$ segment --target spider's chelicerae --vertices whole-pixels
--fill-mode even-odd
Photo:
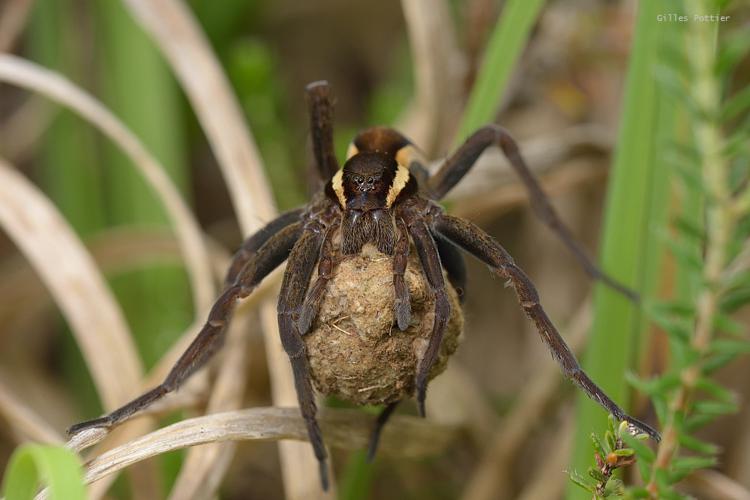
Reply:
[[[599,271],[573,239],[552,208],[520,154],[517,144],[505,130],[492,124],[477,131],[430,176],[413,145],[397,131],[383,127],[370,128],[358,134],[350,146],[342,169],[333,151],[332,106],[326,81],[308,85],[313,148],[320,182],[326,184],[305,207],[285,213],[246,240],[232,261],[224,290],[213,307],[204,326],[162,384],[106,416],[72,426],[70,434],[94,427],[113,427],[179,387],[191,374],[204,365],[223,343],[227,323],[237,300],[247,297],[270,272],[287,260],[278,305],[278,319],[281,341],[291,363],[301,411],[319,465],[323,488],[328,488],[326,452],[317,419],[311,376],[311,354],[304,338],[311,330],[339,266],[369,251],[386,259],[392,270],[393,302],[388,305],[398,331],[406,331],[414,321],[410,288],[406,278],[410,251],[414,248],[430,294],[431,314],[421,316],[432,318],[427,339],[411,367],[409,383],[379,395],[374,402],[386,405],[376,422],[370,442],[369,455],[373,458],[381,430],[403,396],[414,394],[422,416],[428,381],[438,370],[434,369],[452,312],[452,287],[462,297],[466,280],[460,248],[489,266],[495,274],[512,285],[524,310],[566,375],[575,382],[586,394],[620,420],[658,440],[657,431],[625,413],[587,376],[543,309],[533,283],[498,242],[471,222],[446,214],[437,203],[466,175],[482,152],[492,145],[499,146],[525,185],[538,214],[562,240],[592,277],[599,279],[635,301],[634,294]]]

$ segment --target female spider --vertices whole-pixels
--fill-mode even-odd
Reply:
[[[315,82],[307,86],[310,109],[312,140],[319,179],[326,183],[306,207],[287,212],[247,239],[232,261],[226,280],[226,287],[214,305],[202,330],[177,362],[162,384],[105,416],[72,426],[70,435],[92,427],[112,428],[177,388],[218,350],[223,343],[226,326],[237,300],[247,297],[265,276],[287,260],[278,305],[278,319],[281,342],[290,359],[301,411],[319,465],[323,489],[328,488],[327,456],[317,419],[308,353],[303,337],[309,333],[339,264],[370,247],[391,261],[394,293],[393,314],[398,330],[408,329],[413,309],[405,277],[410,249],[415,248],[421,268],[434,299],[434,317],[427,345],[419,362],[409,391],[415,394],[420,414],[424,416],[425,391],[439,352],[452,307],[443,275],[444,270],[451,285],[461,294],[466,284],[460,248],[489,266],[495,274],[511,283],[524,310],[566,375],[590,397],[618,419],[658,440],[659,432],[625,413],[587,376],[541,306],[535,286],[496,240],[470,222],[444,213],[438,202],[463,178],[486,148],[498,145],[529,191],[533,206],[544,222],[558,235],[588,273],[636,301],[633,293],[597,270],[561,222],[523,160],[515,142],[505,130],[492,124],[477,131],[431,176],[422,164],[409,140],[391,128],[377,127],[360,132],[351,144],[343,168],[339,168],[333,149],[332,106],[327,82]],[[374,457],[380,432],[399,401],[383,401],[387,405],[378,418],[370,442],[369,455]]]

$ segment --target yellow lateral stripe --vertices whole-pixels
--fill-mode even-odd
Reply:
[[[408,168],[411,162],[415,155],[418,155],[416,148],[411,145],[407,145],[398,150],[396,154],[395,158],[398,164]]]
[[[386,199],[386,207],[390,208],[395,201],[400,192],[401,192],[408,182],[410,178],[410,174],[408,169],[402,165],[398,164],[397,171],[389,190]]]
[[[358,153],[359,151],[356,145],[352,142],[353,143],[350,143],[347,150],[346,159],[348,160]]]
[[[343,181],[343,167],[333,176],[332,181],[332,187],[335,193],[342,208],[346,208],[346,199],[344,194]]]

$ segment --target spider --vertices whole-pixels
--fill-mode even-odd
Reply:
[[[465,288],[465,270],[460,249],[489,266],[492,272],[513,286],[523,309],[566,376],[618,420],[627,422],[633,430],[643,432],[658,441],[661,437],[652,427],[628,415],[587,376],[545,312],[533,283],[497,241],[471,222],[445,213],[438,202],[465,176],[485,149],[498,145],[529,192],[532,204],[541,219],[559,236],[588,274],[637,302],[637,295],[598,270],[562,223],[521,156],[519,148],[507,131],[496,125],[488,125],[478,130],[444,162],[434,175],[430,175],[410,141],[392,128],[372,127],[359,133],[349,147],[346,161],[341,169],[333,150],[333,107],[327,82],[321,81],[307,85],[313,149],[319,181],[325,184],[305,207],[285,213],[248,238],[233,258],[224,289],[211,310],[204,326],[161,384],[107,415],[71,426],[69,435],[93,427],[114,427],[181,386],[188,377],[205,364],[223,343],[227,324],[237,300],[247,297],[270,272],[287,260],[278,303],[278,319],[281,341],[291,363],[301,412],[319,465],[322,488],[328,489],[327,454],[317,419],[310,363],[303,337],[309,333],[340,261],[359,255],[367,245],[391,260],[394,296],[393,313],[398,330],[407,330],[412,314],[409,290],[404,278],[410,249],[414,248],[430,291],[434,296],[434,318],[427,347],[415,371],[413,388],[420,416],[425,416],[425,397],[431,369],[436,361],[451,310],[444,270],[452,287],[462,296]],[[367,455],[374,457],[380,432],[400,401],[388,402],[376,420]]]

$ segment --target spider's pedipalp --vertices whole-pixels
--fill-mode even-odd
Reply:
[[[394,302],[394,312],[399,330],[404,331],[408,328],[411,320],[411,302],[407,285],[404,276],[406,271],[408,260],[410,243],[408,230],[405,223],[399,219],[396,223],[398,232],[398,236],[394,251],[393,264],[393,283],[395,299]]]
[[[481,261],[489,265],[501,278],[510,280],[525,313],[534,323],[542,339],[549,349],[553,357],[560,365],[565,375],[573,381],[592,399],[617,418],[628,422],[658,441],[660,437],[658,432],[648,425],[628,415],[597,386],[583,370],[572,352],[547,315],[541,305],[538,294],[532,282],[514,262],[508,253],[499,243],[473,223],[456,217],[441,214],[434,222],[434,229]]]
[[[297,326],[300,334],[304,335],[308,333],[313,322],[317,315],[326,292],[327,285],[333,275],[337,261],[337,253],[334,243],[334,238],[339,227],[338,222],[327,229],[320,252],[320,257],[318,263],[318,273],[315,281],[309,290],[302,305],[297,322]]]

